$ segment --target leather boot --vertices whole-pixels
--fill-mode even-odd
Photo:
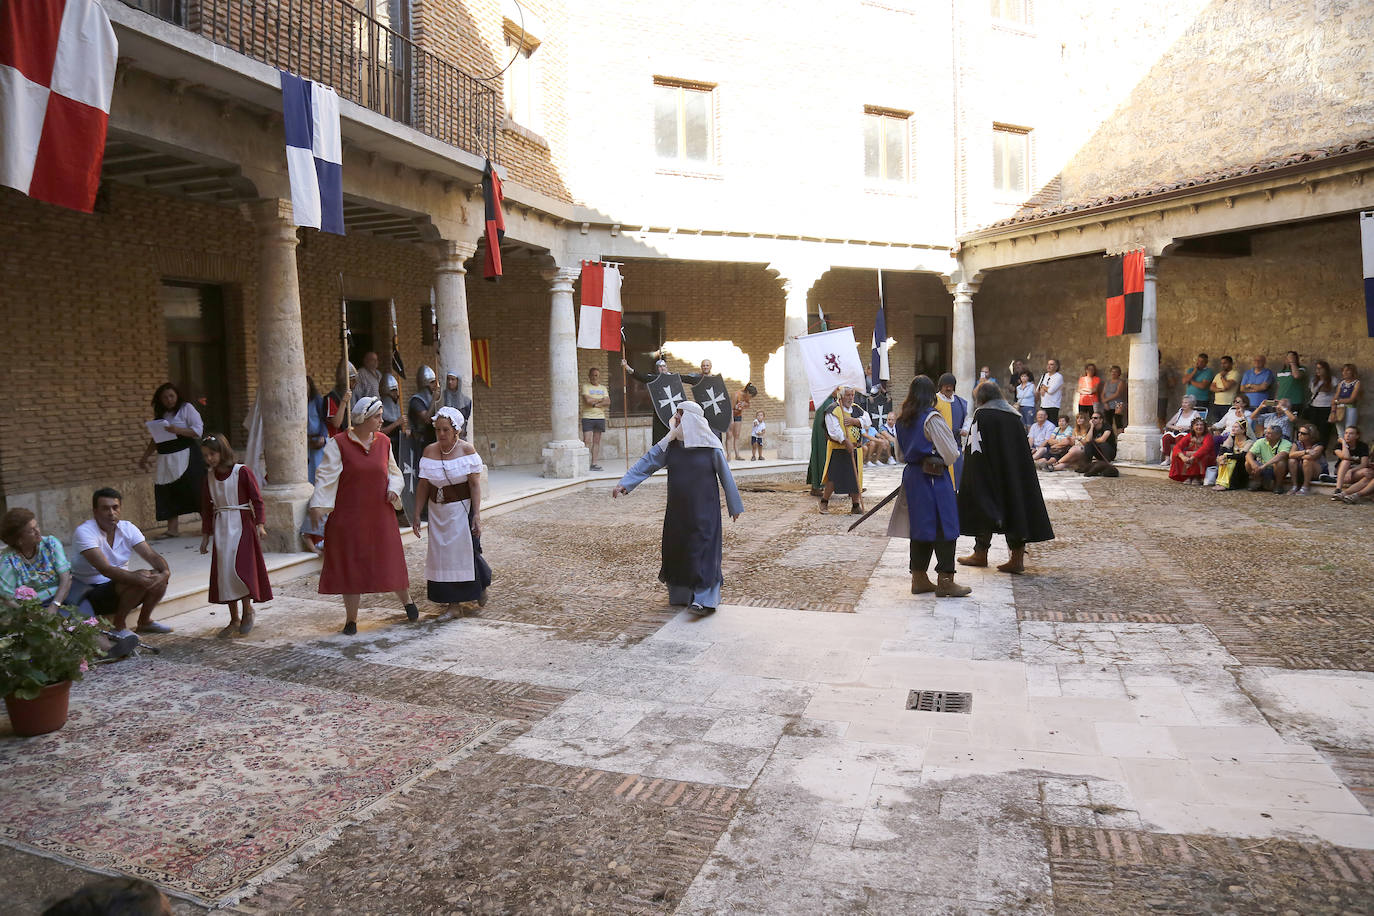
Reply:
[[[951,597],[960,598],[968,596],[973,590],[969,587],[960,586],[956,584],[952,573],[937,573],[936,597]]]
[[[969,555],[957,558],[957,562],[961,565],[973,567],[986,567],[988,563],[986,550],[982,550],[974,549]]]
[[[1023,548],[1012,550],[1009,559],[1006,563],[1000,565],[996,568],[1000,571],[1013,574],[1021,574],[1024,570],[1024,563],[1025,549]]]
[[[911,577],[912,581],[911,588],[912,595],[934,592],[937,588],[936,584],[931,582],[926,572],[913,572]]]

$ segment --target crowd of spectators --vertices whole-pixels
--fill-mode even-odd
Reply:
[[[1242,488],[1297,495],[1309,494],[1313,482],[1335,483],[1334,499],[1352,503],[1374,498],[1374,474],[1369,447],[1360,436],[1357,411],[1362,386],[1355,364],[1345,363],[1336,374],[1327,360],[1316,360],[1309,371],[1295,351],[1287,352],[1278,371],[1270,367],[1266,355],[1257,355],[1243,373],[1230,356],[1222,356],[1214,368],[1209,355],[1201,352],[1181,377],[1182,399],[1179,409],[1160,425],[1161,464],[1175,481],[1222,490]],[[1091,361],[1085,365],[1072,395],[1075,412],[1064,409],[1065,381],[1058,360],[1050,359],[1039,379],[1019,361],[1012,365],[1012,397],[1026,424],[1028,442],[1038,467],[1046,471],[1073,470],[1088,474],[1110,473],[1128,409],[1127,387],[1120,366],[1110,366],[1105,380]],[[1167,401],[1161,377],[1161,403]]]

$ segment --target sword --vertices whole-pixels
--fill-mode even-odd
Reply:
[[[849,526],[846,532],[851,532],[857,527],[881,509],[895,498],[901,492],[902,488],[900,485],[874,506],[874,507]]]

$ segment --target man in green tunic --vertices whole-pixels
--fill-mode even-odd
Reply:
[[[833,409],[836,402],[833,392],[816,410],[812,428],[810,460],[806,480],[811,489],[811,496],[821,497],[826,459],[828,436],[825,426],[825,418],[829,411]]]

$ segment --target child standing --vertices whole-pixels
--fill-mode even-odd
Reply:
[[[764,410],[760,409],[756,412],[751,431],[751,460],[764,460],[763,452],[764,442],[767,426],[764,419],[765,415]]]
[[[208,601],[229,605],[230,621],[217,635],[222,638],[231,636],[236,628],[238,633],[246,635],[252,630],[254,622],[253,601],[269,601],[273,598],[259,538],[266,534],[263,503],[258,483],[250,468],[238,463],[229,442],[222,434],[212,433],[201,440],[201,453],[209,470],[202,488],[202,538],[200,553],[206,554],[214,537]]]

